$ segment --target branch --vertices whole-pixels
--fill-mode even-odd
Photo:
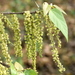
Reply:
[[[1,64],[6,67],[9,68],[10,66],[8,64],[1,62],[0,63]]]
[[[11,14],[24,14],[24,12],[2,12],[0,13],[6,15]],[[32,12],[29,13],[33,14],[37,12],[36,11]]]

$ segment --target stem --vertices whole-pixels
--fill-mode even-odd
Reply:
[[[24,12],[0,12],[0,13],[4,15],[13,14],[24,14]],[[29,13],[33,14],[37,12],[36,11],[32,12]]]
[[[6,67],[9,68],[10,66],[8,64],[1,62],[0,63],[1,64]]]

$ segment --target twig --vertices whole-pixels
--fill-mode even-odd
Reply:
[[[24,14],[24,12],[2,12],[0,13],[6,15],[11,14]],[[32,12],[29,13],[33,14],[37,12],[36,11]]]
[[[0,63],[1,64],[6,67],[9,68],[10,66],[8,64],[1,62]]]

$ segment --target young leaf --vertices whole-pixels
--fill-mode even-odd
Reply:
[[[25,75],[38,75],[37,72],[32,69],[26,69],[24,72]]]
[[[17,71],[21,71],[24,70],[22,66],[17,62],[16,61],[14,65]]]
[[[64,11],[59,7],[56,5],[52,5],[55,7],[59,10],[64,14],[67,15],[65,11]]]
[[[50,19],[54,24],[63,34],[67,40],[68,42],[68,28],[66,22],[62,13],[63,12],[61,12],[56,8],[54,8],[50,10],[49,13],[49,17]]]
[[[13,64],[11,63],[10,62],[10,67],[11,75],[17,75],[17,72]]]
[[[50,5],[46,2],[44,2],[43,5],[43,10],[44,16],[47,15],[47,14],[50,10],[51,9]]]

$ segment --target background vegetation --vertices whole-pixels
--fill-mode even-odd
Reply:
[[[74,51],[75,45],[75,25],[74,27],[75,23],[75,0],[36,0],[36,2],[40,5],[38,6],[42,6],[42,3],[45,1],[49,2],[47,3],[52,3],[57,5],[63,9],[67,13],[67,17],[66,15],[65,18],[67,22],[69,33],[69,40],[67,43],[66,40],[62,34],[60,34],[61,38],[60,38],[62,41],[62,47],[63,48],[59,49],[59,53],[61,61],[66,68],[66,70],[64,73],[60,74],[58,71],[58,69],[52,59],[52,55],[51,57],[52,54],[50,50],[49,43],[50,43],[48,38],[46,34],[46,30],[44,36],[43,56],[41,59],[38,55],[37,58],[37,69],[39,73],[39,75],[75,75],[75,49]],[[0,12],[21,12],[27,10],[34,11],[38,9],[34,1],[35,0],[0,0]],[[16,58],[13,50],[13,46],[11,44],[9,47],[9,53],[10,53],[13,60],[16,61],[17,61],[22,64],[24,68],[31,67],[32,67],[32,61],[27,59],[24,40],[23,41],[24,37],[23,39],[24,33],[23,21],[23,17],[22,15],[18,15],[20,23],[21,24],[20,27],[22,35],[21,36],[23,50],[24,56],[23,58]],[[10,36],[10,40],[13,42],[12,38],[13,34],[13,32],[9,29],[6,27],[6,31],[8,32]],[[1,53],[0,51],[0,55],[1,57]]]

